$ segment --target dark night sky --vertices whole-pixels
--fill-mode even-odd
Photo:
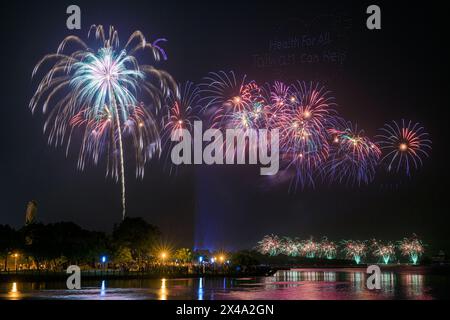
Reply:
[[[328,235],[332,239],[373,237],[396,240],[415,232],[434,248],[450,248],[446,184],[448,180],[447,147],[449,68],[443,10],[435,5],[415,7],[411,2],[379,3],[382,10],[382,31],[370,31],[365,28],[367,2],[328,4],[323,1],[268,2],[264,1],[135,1],[49,1],[9,4],[2,1],[1,58],[1,160],[0,224],[23,225],[26,202],[35,198],[39,204],[38,218],[44,222],[71,220],[89,229],[110,230],[121,218],[119,185],[104,177],[104,166],[90,167],[84,172],[77,171],[73,153],[67,160],[62,149],[49,148],[42,133],[43,117],[32,115],[27,106],[35,84],[30,78],[34,65],[44,54],[55,51],[60,41],[71,32],[85,38],[90,24],[115,25],[123,42],[134,29],[140,29],[150,39],[164,37],[170,40],[165,47],[170,59],[162,64],[179,82],[190,80],[197,82],[209,71],[232,70],[261,82],[276,80],[319,80],[332,90],[342,115],[362,127],[372,137],[385,122],[403,117],[421,122],[431,134],[433,142],[432,156],[412,179],[393,179],[380,175],[371,186],[360,188],[323,187],[289,194],[286,185],[269,188],[266,181],[260,179],[255,168],[241,168],[234,166],[223,168],[190,167],[171,177],[156,163],[147,164],[145,180],[134,182],[134,167],[127,169],[128,214],[132,216],[142,216],[159,227],[174,245],[196,244],[200,246],[238,248],[253,246],[265,233],[304,237]],[[327,49],[344,57],[343,63],[321,61],[313,63],[298,61],[294,64],[263,66],[255,61],[255,56],[318,53],[323,56],[324,48],[275,52],[269,50],[271,40],[329,32],[332,42]],[[82,9],[82,30],[73,32],[66,29],[66,6],[77,3]]]

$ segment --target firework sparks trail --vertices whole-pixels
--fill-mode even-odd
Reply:
[[[334,99],[326,88],[314,82],[298,81],[290,85],[277,81],[259,87],[255,81],[242,77],[237,77],[233,71],[210,72],[200,85],[200,102],[204,104],[202,112],[210,118],[211,127],[223,130],[229,129],[278,129],[280,133],[280,151],[282,170],[292,177],[289,189],[310,186],[314,188],[318,177],[324,182],[361,186],[373,182],[379,163],[390,161],[388,168],[390,171],[398,161],[397,170],[404,166],[408,174],[411,166],[417,167],[422,164],[422,156],[428,156],[427,149],[431,149],[431,142],[422,128],[417,123],[386,125],[381,141],[373,142],[364,132],[338,116]],[[390,151],[383,158],[382,149]]]
[[[282,119],[286,116],[286,111],[288,107],[287,103],[291,95],[291,86],[285,84],[282,82],[276,81],[273,83],[267,83],[261,87],[261,93],[262,101],[264,101],[266,106],[266,129],[279,129],[280,123],[282,123]]]
[[[312,236],[310,239],[302,241],[301,247],[301,251],[304,256],[308,258],[315,258],[319,250],[319,244],[313,240]]]
[[[255,249],[260,253],[265,255],[274,256],[282,254],[293,257],[302,256],[310,259],[319,258],[334,259],[337,257],[339,245],[334,242],[329,240],[324,236],[320,242],[314,241],[312,237],[305,240],[301,240],[297,238],[281,237],[271,234],[264,237],[257,245]],[[363,257],[367,255],[368,251],[372,252],[372,256],[382,259],[383,263],[387,264],[395,259],[396,247],[391,241],[384,242],[373,239],[364,241],[356,240],[342,240],[340,243],[342,251],[347,259],[354,260],[355,264],[360,264]],[[424,245],[415,234],[409,238],[405,238],[398,242],[398,248],[403,256],[408,257],[412,264],[417,264],[420,258],[424,253]]]
[[[391,243],[390,242],[385,244],[381,242],[374,239],[373,241],[372,239],[373,255],[375,256],[383,259],[384,264],[388,264],[391,260],[395,258],[395,246]]]
[[[270,108],[264,96],[264,90],[254,81],[248,81],[246,76],[241,77],[237,77],[233,71],[228,72],[220,71],[216,73],[209,73],[208,75],[199,86],[201,95],[200,102],[204,104],[201,112],[208,117],[210,121],[210,128],[218,129],[226,132],[227,129],[240,130],[252,137],[255,132],[251,129],[264,129],[268,127],[267,122]],[[229,156],[238,152],[234,145],[224,145],[224,156]],[[246,153],[249,147],[258,148],[254,144],[250,144],[246,139],[245,148],[240,151]],[[236,158],[243,158],[246,154],[238,154]]]
[[[334,259],[337,255],[337,247],[339,246],[332,241],[330,241],[326,238],[328,237],[324,237],[320,243],[319,246],[319,248],[321,256],[325,257],[328,259]]]
[[[378,143],[386,154],[383,156],[382,161],[387,164],[387,170],[399,172],[403,170],[408,177],[412,170],[416,170],[423,165],[423,158],[428,157],[432,142],[429,138],[429,134],[425,130],[419,123],[415,123],[402,119],[401,122],[392,121],[391,123],[387,123],[384,127],[380,129],[381,133],[376,137],[379,139]]]
[[[261,89],[254,81],[249,83],[245,84],[242,90],[240,100],[245,101],[242,108],[224,115],[223,118],[225,121],[225,127],[235,129],[243,129],[244,131],[248,129],[257,129],[266,127],[268,111],[268,107],[262,95]]]
[[[136,153],[136,175],[142,179],[145,162],[152,157],[155,152],[159,152],[160,140],[155,121],[149,112],[144,110],[143,104],[138,101],[138,93],[142,93],[149,98],[149,102],[155,110],[160,107],[162,98],[172,91],[177,91],[175,82],[169,74],[150,65],[140,64],[136,56],[138,52],[149,50],[154,61],[159,61],[161,55],[166,59],[166,53],[156,44],[166,39],[158,39],[153,43],[148,43],[140,31],[134,31],[123,48],[119,46],[118,32],[111,26],[107,35],[102,25],[94,25],[89,29],[88,37],[93,30],[99,44],[98,49],[91,49],[80,37],[68,36],[62,41],[55,53],[45,55],[33,69],[33,78],[46,65],[51,64],[50,68],[43,76],[30,102],[30,107],[33,112],[40,106],[47,119],[44,125],[44,132],[48,132],[48,142],[57,146],[66,143],[66,156],[69,150],[75,129],[78,128],[82,136],[78,162],[78,169],[83,170],[88,159],[92,159],[96,165],[101,155],[106,154],[107,160],[107,174],[121,181],[122,205],[122,216],[125,217],[126,211],[124,148],[124,139],[127,134],[131,137]],[[70,53],[66,53],[66,47],[74,48]]]
[[[358,264],[360,263],[362,258],[366,255],[367,251],[367,246],[365,241],[344,240],[343,243],[342,241],[344,247],[344,251],[347,257],[352,259]]]
[[[295,170],[295,185],[299,184],[302,188],[308,185],[315,186],[314,176],[328,157],[329,152],[328,129],[334,121],[334,116],[336,113],[334,100],[326,90],[317,83],[307,83],[299,81],[290,87],[290,91],[288,94],[285,86],[278,85],[280,93],[276,94],[276,97],[282,96],[282,106],[275,109],[276,115],[275,126],[279,128],[281,137],[280,144],[280,150],[282,150],[284,159],[287,161],[287,168],[293,167]],[[279,98],[274,101],[280,100]]]
[[[284,237],[281,244],[281,253],[283,253],[286,255],[295,257],[301,254],[301,242],[297,239],[292,239],[288,237]]]
[[[166,102],[167,114],[163,117],[162,122],[163,131],[162,136],[162,140],[164,144],[164,149],[167,155],[167,159],[170,155],[170,151],[173,144],[171,140],[172,137],[182,137],[182,130],[187,130],[192,136],[193,132],[194,121],[199,121],[200,117],[197,115],[200,108],[199,99],[200,97],[199,92],[199,88],[191,82],[187,82],[179,86],[179,95],[170,95]],[[170,166],[170,173],[172,173],[173,166]]]
[[[278,236],[271,234],[273,235],[266,235],[262,240],[258,242],[257,249],[261,254],[267,254],[271,256],[275,256],[281,252],[282,244],[282,243]]]
[[[202,97],[200,102],[204,105],[202,111],[206,114],[211,114],[212,126],[220,125],[223,116],[230,112],[241,111],[247,102],[246,97],[243,92],[246,81],[246,76],[238,79],[233,71],[228,72],[222,71],[218,72],[211,72],[204,78],[199,86]]]
[[[199,101],[204,105],[202,110],[204,114],[210,115],[212,128],[218,128],[222,129],[231,128],[235,129],[240,128],[242,129],[263,127],[266,119],[266,103],[263,97],[262,89],[257,85],[255,81],[247,81],[246,75],[238,78],[233,71],[227,72],[222,71],[215,73],[210,73],[199,86],[202,97]]]
[[[380,148],[367,137],[362,130],[358,130],[357,127],[349,123],[342,122],[342,127],[332,128],[327,131],[331,134],[332,142],[330,152],[330,156],[327,162],[323,167],[325,174],[332,182],[336,182],[354,185],[368,184],[373,181],[381,154]]]
[[[424,246],[422,242],[420,241],[416,235],[413,235],[413,236],[409,238],[405,238],[401,241],[399,243],[399,248],[403,256],[408,256],[413,264],[417,264],[418,261],[420,257],[424,252]]]

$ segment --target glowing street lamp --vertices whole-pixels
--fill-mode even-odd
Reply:
[[[101,263],[101,267],[103,271],[103,273],[106,269],[106,267],[107,257],[103,255],[103,257],[102,255],[100,259]]]
[[[163,263],[164,263],[168,256],[167,252],[164,251],[160,253],[160,257]]]
[[[19,255],[18,253],[14,253],[13,255],[15,262],[15,270],[17,270],[17,259]]]

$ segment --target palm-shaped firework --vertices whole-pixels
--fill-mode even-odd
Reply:
[[[344,247],[344,251],[347,257],[352,259],[358,264],[360,263],[362,258],[366,255],[367,251],[367,246],[365,241],[353,240],[343,240],[342,243]]]
[[[97,164],[103,155],[107,160],[107,174],[121,180],[123,218],[125,214],[124,142],[130,139],[135,152],[137,177],[143,177],[145,162],[161,149],[159,134],[151,113],[145,106],[149,105],[155,109],[160,107],[162,98],[172,89],[176,90],[176,86],[170,75],[149,65],[140,65],[136,53],[149,50],[153,61],[157,61],[166,54],[157,44],[165,39],[159,39],[152,43],[148,43],[140,31],[135,31],[130,37],[125,46],[121,48],[117,31],[111,25],[107,37],[102,25],[90,27],[88,35],[93,31],[99,43],[98,49],[92,49],[77,36],[69,36],[62,41],[56,53],[46,55],[38,62],[32,74],[36,76],[41,68],[50,65],[50,69],[43,75],[30,102],[30,107],[33,112],[40,106],[47,117],[43,130],[49,134],[48,143],[57,145],[66,144],[68,150],[76,130],[82,135],[78,164],[79,169],[83,169],[88,159]],[[77,48],[66,54],[65,47]],[[145,105],[138,95],[149,99]]]
[[[315,258],[319,250],[319,244],[315,241],[314,241],[312,237],[310,239],[302,241],[301,250],[302,253],[305,257],[310,258]]]
[[[280,239],[278,236],[271,234],[273,235],[266,235],[262,240],[258,242],[258,244],[256,248],[259,253],[272,256],[275,256],[279,254],[282,250],[282,244]]]
[[[393,259],[395,258],[395,247],[392,243],[388,242],[389,243],[384,243],[375,239],[372,240],[373,255],[376,257],[382,258],[384,263],[387,264]]]
[[[328,259],[332,259],[336,258],[337,252],[337,244],[332,241],[329,241],[327,237],[323,237],[322,241],[320,243],[320,252],[321,256],[325,257]]]
[[[421,240],[414,234],[413,235],[413,236],[409,238],[405,238],[401,241],[400,241],[398,245],[401,252],[403,256],[408,256],[413,264],[417,264],[418,261],[420,257],[424,252],[424,246]]]

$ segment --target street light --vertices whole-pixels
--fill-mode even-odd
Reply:
[[[102,264],[101,268],[102,267],[101,273],[102,272],[104,272],[106,268],[106,264],[105,264],[107,260],[107,257],[105,256],[101,256],[101,260],[100,258]]]
[[[17,272],[17,259],[19,255],[16,253],[14,253],[13,256],[15,260],[15,269]]]
[[[160,257],[163,263],[163,265],[168,255],[167,252],[163,251],[162,253],[161,251]]]

